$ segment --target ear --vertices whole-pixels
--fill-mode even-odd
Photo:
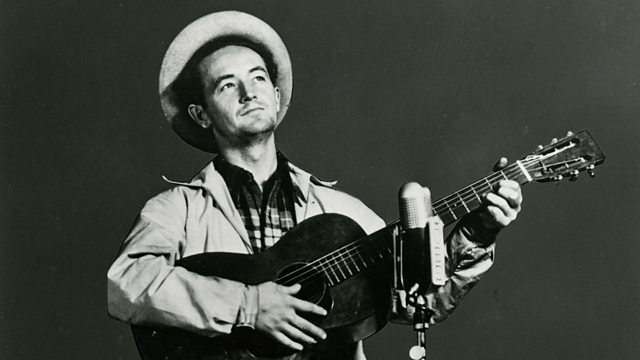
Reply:
[[[190,104],[187,109],[190,117],[201,127],[206,129],[211,125],[211,121],[208,117],[201,105]]]
[[[278,87],[274,87],[276,102],[276,107],[277,105],[276,112],[279,113],[280,111],[280,90]]]

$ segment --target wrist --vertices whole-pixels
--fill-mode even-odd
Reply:
[[[461,221],[461,229],[466,237],[471,241],[483,246],[488,246],[494,243],[498,234],[502,227],[498,227],[488,228],[485,224],[477,210],[465,216]]]
[[[245,285],[245,289],[243,294],[236,321],[235,326],[238,327],[248,327],[254,329],[258,312],[259,300],[259,294],[257,286]]]

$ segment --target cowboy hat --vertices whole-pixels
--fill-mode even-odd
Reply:
[[[275,86],[280,89],[280,110],[277,115],[277,122],[281,121],[285,114],[290,103],[292,92],[292,71],[290,58],[283,42],[274,29],[263,21],[251,15],[236,11],[224,11],[210,14],[196,20],[183,29],[171,43],[164,57],[161,67],[159,79],[159,92],[161,105],[165,116],[176,133],[185,141],[195,147],[208,152],[218,152],[213,131],[209,128],[205,129],[197,125],[190,117],[187,111],[187,105],[181,97],[179,80],[183,77],[193,55],[205,45],[222,38],[234,38],[243,39],[259,46],[267,52],[270,59],[266,59],[275,67],[276,78],[272,80]]]

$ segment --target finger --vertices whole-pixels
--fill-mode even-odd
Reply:
[[[486,223],[490,224],[494,227],[505,227],[511,222],[501,209],[495,206],[488,206],[486,209],[487,214],[485,219]]]
[[[299,284],[295,284],[290,286],[280,285],[279,286],[280,291],[285,294],[293,295],[297,294],[300,290],[301,289],[301,285]]]
[[[500,187],[504,186],[505,187],[511,188],[515,190],[520,190],[520,184],[517,182],[513,180],[501,180],[498,182],[498,186]]]
[[[488,208],[496,208],[499,212],[492,211],[492,214],[496,220],[501,219],[504,217],[514,220],[516,211],[513,209],[511,207],[505,198],[502,197],[493,193],[489,193],[486,197]]]
[[[290,339],[298,343],[315,344],[318,342],[314,338],[306,334],[302,331],[296,327],[288,323],[284,323],[281,328],[282,333]]]
[[[521,203],[521,194],[515,190],[511,188],[505,187],[500,187],[497,192],[498,195],[505,199],[510,207],[519,211]]]
[[[275,339],[277,341],[285,346],[286,346],[297,351],[299,351],[303,350],[303,345],[294,341],[284,334],[280,332],[276,332],[271,334]]]
[[[499,186],[496,192],[500,195],[504,197],[504,194],[509,194],[505,198],[511,203],[512,200],[519,205],[517,206],[513,206],[517,208],[521,203],[522,201],[522,193],[520,184],[512,180],[503,180],[498,183]],[[505,193],[501,193],[501,191],[505,191],[500,189],[506,189]]]
[[[299,316],[298,316],[292,320],[293,325],[308,335],[312,336],[314,339],[321,340],[326,339],[327,335],[325,331],[319,327],[307,320]]]
[[[314,314],[323,316],[327,315],[327,311],[323,308],[317,305],[307,301],[296,298],[292,298],[291,304],[296,311],[300,311]]]
[[[493,170],[494,172],[502,169],[507,166],[508,161],[506,157],[501,157],[494,165]]]

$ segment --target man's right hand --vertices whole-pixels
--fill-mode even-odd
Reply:
[[[303,349],[303,344],[314,344],[318,341],[326,338],[326,334],[322,329],[300,316],[297,312],[304,312],[323,316],[327,314],[325,309],[312,303],[293,297],[302,287],[298,284],[286,287],[270,281],[257,285],[259,297],[258,312],[255,325],[256,329],[270,335],[284,345],[299,351]]]

